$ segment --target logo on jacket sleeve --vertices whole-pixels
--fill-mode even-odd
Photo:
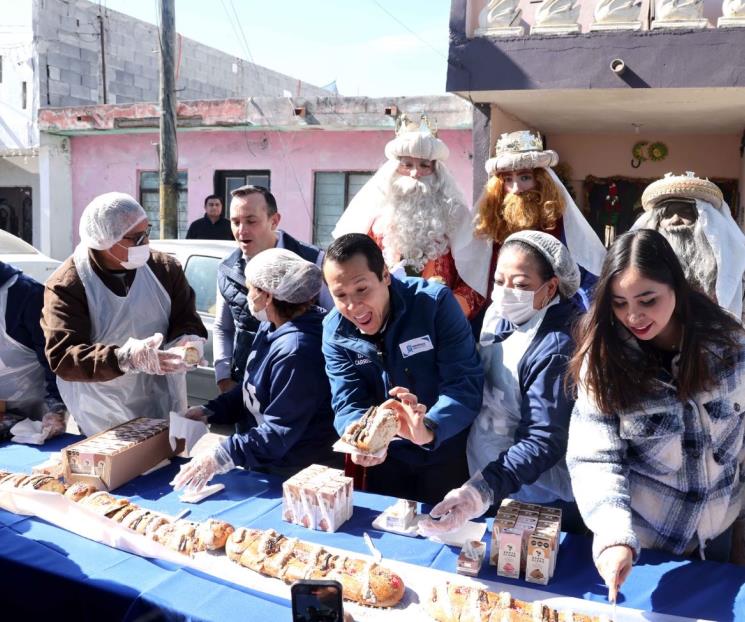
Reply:
[[[358,352],[354,361],[354,365],[364,365],[369,364],[372,362],[369,358],[362,354]]]
[[[429,336],[430,335],[426,335],[398,344],[404,358],[410,357],[410,356],[433,349],[433,345]]]

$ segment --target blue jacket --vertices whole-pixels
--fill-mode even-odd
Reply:
[[[248,310],[247,303],[247,290],[244,277],[245,260],[240,249],[236,249],[218,265],[217,282],[219,291],[226,302],[234,321],[235,329],[233,344],[233,351],[232,374],[234,379],[238,381],[242,379],[247,357],[253,340],[259,326],[259,321],[252,316]],[[277,246],[295,253],[307,261],[319,264],[322,259],[322,250],[312,245],[300,242],[285,232],[279,230]],[[319,304],[324,305],[327,301],[322,299]]]
[[[51,370],[44,352],[45,340],[40,324],[41,315],[43,304],[44,286],[32,278],[25,275],[18,268],[0,261],[0,285],[4,284],[15,275],[19,275],[17,280],[8,290],[7,306],[5,317],[7,334],[16,341],[34,351],[40,364],[44,371],[46,384],[45,402],[48,411],[64,408],[64,404],[60,396],[56,383],[56,377]]]
[[[518,376],[522,398],[521,407],[521,420],[515,434],[514,445],[483,469],[482,474],[494,491],[495,500],[500,500],[518,491],[521,486],[535,482],[540,475],[552,467],[566,455],[570,417],[575,401],[565,392],[564,381],[567,364],[574,348],[572,328],[579,312],[574,300],[563,300],[548,309],[530,345],[518,363]],[[497,325],[494,342],[502,342],[513,333],[513,326],[505,319]]]
[[[388,390],[396,386],[407,387],[427,408],[427,417],[435,429],[435,440],[428,449],[436,450],[443,443],[467,429],[478,413],[482,402],[483,370],[469,325],[452,293],[447,287],[418,278],[405,277],[401,279],[393,277],[389,287],[391,308],[388,323],[383,335],[383,349],[379,352],[374,344],[362,337],[354,325],[334,310],[324,319],[323,352],[331,388],[336,430],[341,435],[350,423],[360,418],[371,405],[377,405],[389,398]],[[409,462],[420,461],[422,449],[409,441],[396,438],[388,451]],[[412,352],[413,341],[419,346]]]
[[[328,459],[331,455],[331,446],[336,438],[333,427],[333,413],[331,409],[329,384],[324,372],[321,345],[323,310],[316,306],[302,315],[276,329],[268,322],[261,323],[250,352],[243,384],[209,402],[204,406],[215,413],[208,418],[210,422],[229,423],[248,418],[252,425],[246,434],[235,434],[222,442],[237,466],[250,467],[264,466],[291,467],[302,467]],[[258,424],[251,411],[263,414],[263,422]],[[251,410],[244,403],[243,390],[251,401]]]

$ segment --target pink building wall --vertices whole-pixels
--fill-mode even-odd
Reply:
[[[385,161],[384,145],[394,137],[392,131],[335,131],[313,130],[284,132],[272,131],[220,131],[192,130],[178,133],[179,169],[188,171],[188,211],[190,220],[203,216],[203,197],[213,193],[214,170],[255,169],[271,170],[271,189],[277,200],[282,219],[280,226],[294,236],[307,241],[312,238],[313,221],[314,173],[325,171],[374,171]],[[139,193],[139,172],[158,170],[156,147],[158,133],[139,133],[117,134],[103,133],[99,135],[76,136],[71,138],[72,186],[75,244],[79,220],[85,206],[98,194],[111,191],[126,192],[137,198]],[[450,148],[450,156],[447,163],[468,201],[472,195],[472,173],[471,130],[440,130],[439,135]]]

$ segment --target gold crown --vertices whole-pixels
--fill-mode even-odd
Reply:
[[[537,151],[543,151],[543,142],[539,133],[535,133],[529,130],[523,130],[509,133],[503,133],[497,141],[495,150],[496,156],[506,153]]]
[[[406,114],[406,113],[404,113],[396,118],[395,132],[397,137],[407,133],[414,132],[418,132],[424,134],[428,134],[436,138],[437,136],[438,130],[436,122],[432,123],[426,115],[422,114],[419,123],[412,119]]]

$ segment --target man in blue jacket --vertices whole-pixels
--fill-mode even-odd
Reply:
[[[64,433],[66,408],[60,396],[56,383],[56,379],[44,354],[45,340],[40,323],[44,292],[44,286],[13,266],[0,261],[0,398],[8,409],[17,411],[21,414],[36,419],[41,418],[49,436]]]
[[[331,387],[336,430],[340,435],[371,406],[379,405],[392,395],[402,402],[399,436],[392,441],[384,458],[377,459],[361,454],[352,454],[351,461],[368,469],[366,475],[367,489],[374,492],[432,503],[440,500],[443,494],[467,478],[466,443],[469,428],[481,407],[484,376],[470,327],[452,293],[447,287],[417,278],[392,278],[385,265],[382,253],[373,240],[361,233],[339,236],[329,247],[324,262],[324,276],[336,308],[324,320],[323,351]]]
[[[231,191],[230,218],[231,228],[239,247],[219,264],[217,277],[218,295],[213,333],[214,362],[216,382],[222,394],[242,381],[248,355],[260,322],[250,314],[247,306],[244,271],[247,261],[262,251],[274,247],[286,249],[319,266],[323,259],[323,251],[317,247],[297,240],[285,232],[277,228],[281,218],[275,197],[266,189],[260,186],[246,185]],[[331,301],[325,286],[321,292],[318,303],[322,308],[330,309]]]

